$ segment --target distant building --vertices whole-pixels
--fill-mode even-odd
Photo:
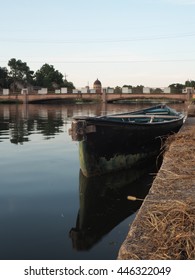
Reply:
[[[68,93],[68,88],[66,87],[62,87],[61,89],[61,93],[64,94]]]
[[[81,88],[81,93],[88,93],[89,90],[88,87],[83,87],[85,88]]]
[[[95,92],[96,94],[96,90],[94,89],[90,89],[89,92],[94,94]]]
[[[98,79],[94,82],[93,87],[96,91],[98,93],[102,93],[102,87],[101,83]]]
[[[127,94],[125,93],[129,94],[127,93],[132,93],[132,89],[127,87],[122,87],[122,93]]]
[[[194,90],[195,92],[194,87],[185,87],[182,91],[182,93],[185,93],[194,94]]]
[[[48,93],[48,89],[46,88],[40,88],[42,89],[38,90],[38,94],[47,94]]]
[[[144,87],[143,89],[143,93],[146,94],[150,94],[150,88],[148,87]]]
[[[3,95],[9,95],[9,89],[3,89]]]
[[[171,93],[171,88],[169,87],[165,87],[163,90],[164,93]]]
[[[106,89],[107,93],[114,93],[114,88],[108,88]]]

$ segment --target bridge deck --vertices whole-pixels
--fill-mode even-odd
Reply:
[[[120,94],[97,94],[79,93],[73,94],[75,93],[70,93],[68,94],[31,94],[25,95],[17,94],[19,95],[14,94],[6,95],[0,95],[0,101],[3,100],[8,100],[24,102],[30,102],[28,103],[50,100],[63,100],[69,99],[90,100],[94,100],[106,102],[110,102],[119,100],[140,99],[163,99],[161,100],[169,99],[174,100],[187,101],[189,98],[187,94]]]

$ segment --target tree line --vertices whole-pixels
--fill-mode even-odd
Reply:
[[[16,91],[26,87],[31,88],[48,88],[48,90],[53,90],[57,89],[61,87],[66,87],[69,89],[73,89],[75,88],[73,83],[66,80],[66,78],[63,78],[63,74],[56,70],[53,65],[50,65],[46,63],[39,69],[35,72],[30,69],[26,62],[22,62],[19,58],[19,60],[13,58],[8,61],[9,70],[5,67],[0,67],[0,89],[4,88],[8,88],[13,91]],[[182,92],[185,87],[195,87],[195,80],[187,80],[184,84],[178,83],[174,83],[168,86],[171,88],[171,92],[174,93]],[[124,86],[132,89],[133,93],[138,93],[143,89],[144,85],[138,85],[135,87],[131,85],[124,85]],[[122,87],[116,86],[114,92],[122,92]],[[158,93],[162,91],[159,87],[151,92]]]
[[[186,80],[184,84],[178,83],[174,83],[169,85],[168,87],[171,88],[171,93],[182,93],[182,90],[186,88],[187,87],[191,87],[195,88],[195,80]],[[131,85],[125,85],[122,87],[127,87],[133,90],[131,91],[136,94],[142,92],[144,87],[143,85],[139,85],[135,87]],[[151,88],[151,93],[163,93],[163,90],[160,88],[154,88],[156,89]],[[117,91],[121,91],[123,90],[119,87],[118,87]]]
[[[19,90],[23,88],[43,88],[41,87],[47,88],[50,90],[54,90],[61,87],[66,87],[70,89],[74,89],[75,88],[73,83],[66,80],[66,78],[63,78],[63,74],[56,70],[53,65],[50,65],[46,63],[39,69],[35,72],[30,69],[26,62],[22,62],[19,58],[19,60],[13,58],[8,61],[9,70],[5,67],[0,67],[0,89],[4,88],[8,88],[11,90],[15,91]]]

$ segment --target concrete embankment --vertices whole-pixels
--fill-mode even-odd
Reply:
[[[132,225],[126,238],[119,251],[118,259],[129,260],[152,260],[156,259],[166,260],[195,259],[195,117],[189,117],[177,135],[171,136],[166,143],[166,152],[165,152],[162,165],[154,181],[149,193],[143,203]]]

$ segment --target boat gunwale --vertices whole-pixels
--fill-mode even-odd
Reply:
[[[164,104],[160,104],[155,106],[154,106],[135,111],[128,112],[124,113],[113,114],[98,116],[76,116],[72,118],[76,121],[84,121],[86,126],[87,125],[107,126],[111,126],[115,125],[118,127],[122,127],[143,126],[141,127],[148,126],[154,126],[161,125],[159,126],[185,121],[185,116],[182,112],[178,112]],[[137,119],[144,119],[148,121],[141,122],[128,120],[132,118]],[[159,110],[157,109],[162,109],[162,111],[160,112],[152,112],[152,110]],[[164,113],[163,115],[163,111],[164,109]]]
[[[184,115],[181,115],[177,117],[179,118],[169,119],[171,120],[167,119],[165,121],[147,122],[140,123],[138,122],[122,121],[115,119],[109,119],[99,118],[87,116],[79,116],[74,118],[74,120],[79,121],[84,121],[88,124],[86,125],[95,125],[99,126],[104,125],[109,126],[115,125],[124,127],[125,126],[145,126],[161,125],[165,125],[178,122],[184,120]],[[150,119],[150,117],[146,118],[149,119]],[[162,120],[162,117],[161,118]]]

